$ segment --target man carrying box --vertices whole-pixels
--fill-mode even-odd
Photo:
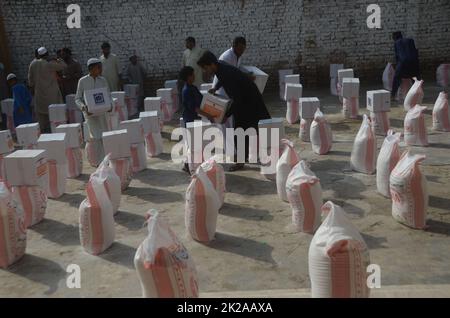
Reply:
[[[106,119],[106,112],[100,113],[95,115],[91,112],[88,111],[88,105],[85,99],[85,93],[91,90],[104,88],[109,96],[110,94],[108,84],[105,78],[101,76],[102,72],[102,61],[96,58],[90,58],[87,63],[89,74],[81,78],[79,82],[75,101],[77,105],[83,113],[88,126],[89,135],[89,141],[87,142],[86,149],[90,149],[92,152],[90,157],[91,165],[98,166],[103,159],[104,153],[102,143],[102,133],[108,131],[107,117]]]

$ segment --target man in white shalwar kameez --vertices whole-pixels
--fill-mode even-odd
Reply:
[[[123,79],[129,84],[134,84],[139,85],[139,109],[143,109],[144,93],[144,82],[146,77],[147,71],[145,67],[138,61],[138,56],[134,55],[130,57],[130,63],[125,70],[123,75]]]
[[[101,76],[102,72],[102,62],[96,58],[91,58],[88,62],[89,75],[84,76],[79,81],[75,101],[80,110],[82,111],[88,127],[89,135],[89,140],[87,143],[86,148],[92,155],[88,157],[92,166],[97,167],[103,159],[105,154],[104,153],[102,141],[102,133],[108,131],[108,129],[106,113],[94,115],[88,112],[88,110],[84,96],[85,91],[100,88],[107,88],[109,95],[110,91],[106,79]]]
[[[200,89],[200,87],[203,82],[203,72],[201,68],[197,63],[198,61],[205,51],[205,50],[197,46],[196,45],[196,40],[192,37],[188,37],[185,41],[186,49],[183,53],[182,63],[182,67],[188,66],[193,68],[194,70],[195,81],[194,81],[193,85]]]
[[[118,57],[114,54],[111,53],[111,48],[110,43],[104,42],[101,47],[103,53],[100,58],[103,65],[103,76],[106,80],[108,84],[110,91],[120,91],[120,73],[121,71]]]

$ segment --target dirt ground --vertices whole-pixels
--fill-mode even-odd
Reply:
[[[184,226],[184,195],[190,179],[170,158],[170,149],[174,143],[167,140],[170,130],[179,124],[175,119],[173,125],[165,127],[165,154],[147,161],[149,169],[136,175],[129,189],[123,194],[121,208],[116,218],[116,243],[99,257],[86,254],[79,243],[78,208],[85,195],[85,184],[92,170],[85,162],[83,175],[75,180],[68,180],[66,194],[58,200],[49,200],[45,220],[28,231],[27,253],[18,263],[0,272],[0,297],[140,297],[141,291],[133,263],[134,252],[148,232],[143,226],[145,212],[152,208],[160,210],[168,219],[170,224],[183,241],[196,262],[201,292],[222,292],[297,289],[310,287],[307,254],[312,235],[290,231],[291,213],[290,206],[278,199],[275,183],[267,180],[259,174],[259,166],[248,166],[246,170],[227,174],[227,189],[226,204],[221,210],[218,220],[216,240],[206,246],[187,238]],[[310,163],[313,171],[320,177],[325,201],[331,200],[342,206],[362,234],[370,249],[371,262],[381,266],[382,286],[450,284],[450,189],[450,133],[430,133],[431,147],[413,149],[429,156],[422,166],[427,178],[430,198],[428,229],[424,231],[413,230],[399,224],[391,216],[391,201],[377,194],[375,177],[349,171],[349,163],[352,144],[361,120],[343,120],[339,112],[339,101],[326,90],[310,90],[306,87],[304,97],[319,96],[323,108],[332,124],[335,141],[330,155],[319,156],[312,153],[310,144],[300,142],[298,135],[299,125],[286,125],[287,135],[295,144],[302,158]],[[66,284],[66,269],[69,264],[78,264],[81,268],[81,289],[67,289]],[[273,117],[284,117],[286,105],[274,94],[265,97]],[[431,128],[431,110],[439,91],[438,87],[426,86],[424,105],[428,105],[427,124]],[[404,109],[396,106],[390,114],[392,127],[399,131],[403,128]],[[360,104],[365,106],[365,94],[361,94]],[[362,87],[361,92],[380,86]],[[382,142],[382,138],[378,138],[378,147]]]

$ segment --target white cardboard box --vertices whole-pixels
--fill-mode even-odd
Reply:
[[[279,77],[279,85],[283,87],[283,89],[286,82],[285,83],[285,78],[287,75],[291,75],[293,74],[293,70],[291,69],[283,69],[278,71]]]
[[[160,124],[159,115],[157,111],[149,111],[147,112],[142,112],[139,114],[139,118],[142,119],[143,126],[145,135],[146,134],[151,133],[156,133],[160,132]]]
[[[135,84],[127,84],[123,86],[125,87],[124,88],[125,96],[131,98],[135,98],[139,97],[139,85]]]
[[[260,139],[262,135],[262,133],[261,135],[262,129],[267,129],[267,133],[266,135],[268,139],[267,143],[267,147],[270,148],[272,147],[271,137],[272,131],[273,130],[275,129],[279,131],[279,137],[278,144],[284,138],[285,134],[284,122],[284,118],[271,118],[273,119],[260,120],[258,124],[259,133]],[[261,139],[259,143],[261,146]]]
[[[13,116],[14,108],[14,100],[12,99],[5,99],[1,101],[1,112],[9,116]]]
[[[352,69],[340,69],[342,70],[338,70],[338,83],[342,86],[344,77],[345,78],[354,78],[354,70]]]
[[[39,137],[37,146],[39,150],[40,149],[46,150],[47,160],[55,160],[59,164],[63,164],[67,162],[66,151],[67,147],[67,137],[65,133],[54,133],[52,134],[43,134]]]
[[[337,78],[338,76],[338,71],[344,69],[344,64],[330,64],[330,78]]]
[[[119,103],[121,107],[125,107],[126,106],[125,101],[125,92],[123,91],[116,91],[111,93],[111,98],[117,98]]]
[[[314,116],[316,112],[320,107],[320,101],[318,98],[314,97],[309,97],[307,98],[301,98],[299,107],[300,111],[300,117],[303,119],[314,119]]]
[[[357,78],[343,78],[342,87],[342,96],[345,98],[359,97],[360,83],[359,79]]]
[[[242,66],[240,67],[243,72],[253,75],[254,77],[255,75],[255,83],[259,90],[262,95],[264,91],[269,77],[269,75],[258,68],[254,66]]]
[[[167,88],[172,88],[176,90],[176,91],[178,95],[178,80],[168,80],[166,81],[165,82],[164,87]]]
[[[300,84],[300,75],[298,74],[295,74],[291,75],[286,75],[285,78],[285,83],[288,84]]]
[[[172,104],[173,100],[172,99],[174,89],[172,88],[162,88],[157,90],[157,97],[161,97],[161,100],[166,102],[168,104]]]
[[[79,110],[75,102],[75,98],[76,96],[75,94],[71,94],[66,96],[66,105],[68,110],[71,109],[75,109]]]
[[[208,114],[212,117],[214,117],[214,123],[222,123],[224,117],[230,105],[230,100],[213,95],[209,93],[203,97],[200,108],[202,111]]]
[[[390,112],[391,100],[390,92],[386,90],[375,90],[371,91],[367,91],[367,109],[372,112]]]
[[[66,135],[67,143],[67,147],[70,148],[79,148],[81,147],[83,142],[82,129],[81,124],[77,123],[73,123],[75,124],[68,124],[60,125],[56,128],[56,132],[59,133],[65,133]]]
[[[104,132],[102,136],[104,151],[106,155],[111,154],[110,158],[114,160],[114,159],[127,158],[131,157],[130,142],[130,138],[127,130],[117,130],[109,132]]]
[[[292,99],[297,99],[297,100],[302,97],[302,92],[303,88],[301,84],[294,84],[288,83],[286,84],[285,95],[285,99],[288,101]]]
[[[102,114],[106,112],[111,110],[112,106],[112,100],[107,88],[96,88],[98,89],[88,90],[84,92],[84,98],[89,112],[93,114]]]
[[[142,119],[138,118],[140,119],[126,120],[128,121],[122,121],[119,126],[119,129],[124,130],[126,129],[128,131],[130,143],[133,144],[141,143],[145,141],[143,123]]]
[[[145,111],[158,111],[160,114],[161,112],[161,97],[146,97],[144,100],[144,107]]]
[[[47,183],[48,173],[46,154],[46,150],[19,150],[5,157],[5,167],[8,183],[12,186],[36,186],[38,185],[43,186]]]
[[[39,123],[33,123],[31,124],[26,124],[20,125],[16,128],[16,132],[18,143],[20,146],[24,147],[28,147],[31,145],[36,145],[38,139],[40,135],[40,128]]]
[[[10,153],[13,151],[14,151],[14,143],[11,134],[12,133],[8,130],[2,130],[4,131],[0,131],[0,153],[1,155],[5,154]]]
[[[213,83],[203,83],[202,85],[201,83],[200,90],[201,91],[208,91],[214,87]]]
[[[49,118],[50,122],[60,123],[63,122],[67,122],[67,108],[66,104],[51,104],[53,105],[49,105]]]

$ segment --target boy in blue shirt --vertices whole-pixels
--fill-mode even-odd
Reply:
[[[17,78],[15,74],[9,74],[7,78],[8,85],[12,88],[12,92],[14,103],[14,111],[13,115],[15,128],[16,127],[23,124],[28,124],[33,122],[32,118],[32,114],[31,105],[32,97],[26,86],[23,84],[18,83]]]

